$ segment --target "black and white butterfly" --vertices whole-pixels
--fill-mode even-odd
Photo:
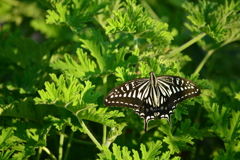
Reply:
[[[150,74],[150,78],[141,78],[128,81],[112,89],[106,96],[104,100],[104,105],[113,107],[118,106],[126,107],[134,109],[135,113],[139,114],[140,117],[144,119],[144,128],[146,132],[148,128],[148,122],[156,117],[160,119],[164,118],[170,121],[170,116],[176,108],[176,105],[180,102],[186,99],[198,96],[201,92],[198,86],[193,82],[187,79],[181,77],[175,76],[171,76],[167,75],[156,77],[153,71]]]

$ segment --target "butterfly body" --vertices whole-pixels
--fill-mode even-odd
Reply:
[[[153,71],[150,74],[150,78],[141,78],[132,80],[124,83],[112,89],[107,95],[104,100],[104,105],[114,107],[118,106],[132,108],[140,117],[144,119],[144,127],[146,132],[148,127],[148,122],[156,117],[160,119],[164,118],[170,121],[170,115],[172,114],[178,103],[186,99],[194,97],[200,95],[200,90],[198,86],[194,83],[187,79],[181,77],[175,76],[171,76],[167,75],[156,77]]]

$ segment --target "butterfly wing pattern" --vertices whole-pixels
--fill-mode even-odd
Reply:
[[[146,132],[148,128],[148,122],[156,117],[160,119],[164,118],[170,121],[170,116],[173,112],[177,104],[182,101],[200,95],[201,92],[198,86],[193,82],[187,79],[181,77],[175,76],[169,76],[167,75],[156,77],[153,71],[150,74],[150,78],[141,78],[128,81],[112,89],[106,96],[104,100],[104,106],[116,107],[118,106],[132,108],[140,117],[144,119],[144,128]]]

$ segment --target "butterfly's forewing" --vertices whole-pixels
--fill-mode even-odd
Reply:
[[[146,132],[147,130],[148,122],[156,117],[160,119],[163,118],[170,120],[170,116],[178,103],[186,99],[194,97],[200,95],[200,90],[196,84],[187,79],[175,76],[161,76],[156,78],[152,71],[149,78],[141,78],[126,82],[115,88],[111,90],[105,98],[104,105],[109,106],[121,106],[126,107],[133,108],[135,112],[139,114],[140,117],[144,118],[144,126]]]
[[[132,80],[124,83],[112,89],[107,95],[104,100],[104,105],[107,106],[115,107],[116,106],[120,106],[124,107],[133,108],[135,111],[142,103],[142,99],[139,95],[139,87],[147,86],[149,82],[149,78],[140,78],[138,79]]]

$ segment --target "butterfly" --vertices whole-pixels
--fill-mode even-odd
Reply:
[[[116,107],[118,106],[132,108],[140,117],[144,119],[144,125],[145,133],[148,129],[148,122],[156,117],[159,119],[166,118],[170,123],[170,116],[176,108],[177,104],[182,101],[200,95],[201,92],[198,86],[193,82],[187,79],[177,76],[165,75],[157,77],[155,76],[154,72],[150,72],[150,78],[140,78],[128,81],[114,88],[108,93],[104,99],[104,106]]]

